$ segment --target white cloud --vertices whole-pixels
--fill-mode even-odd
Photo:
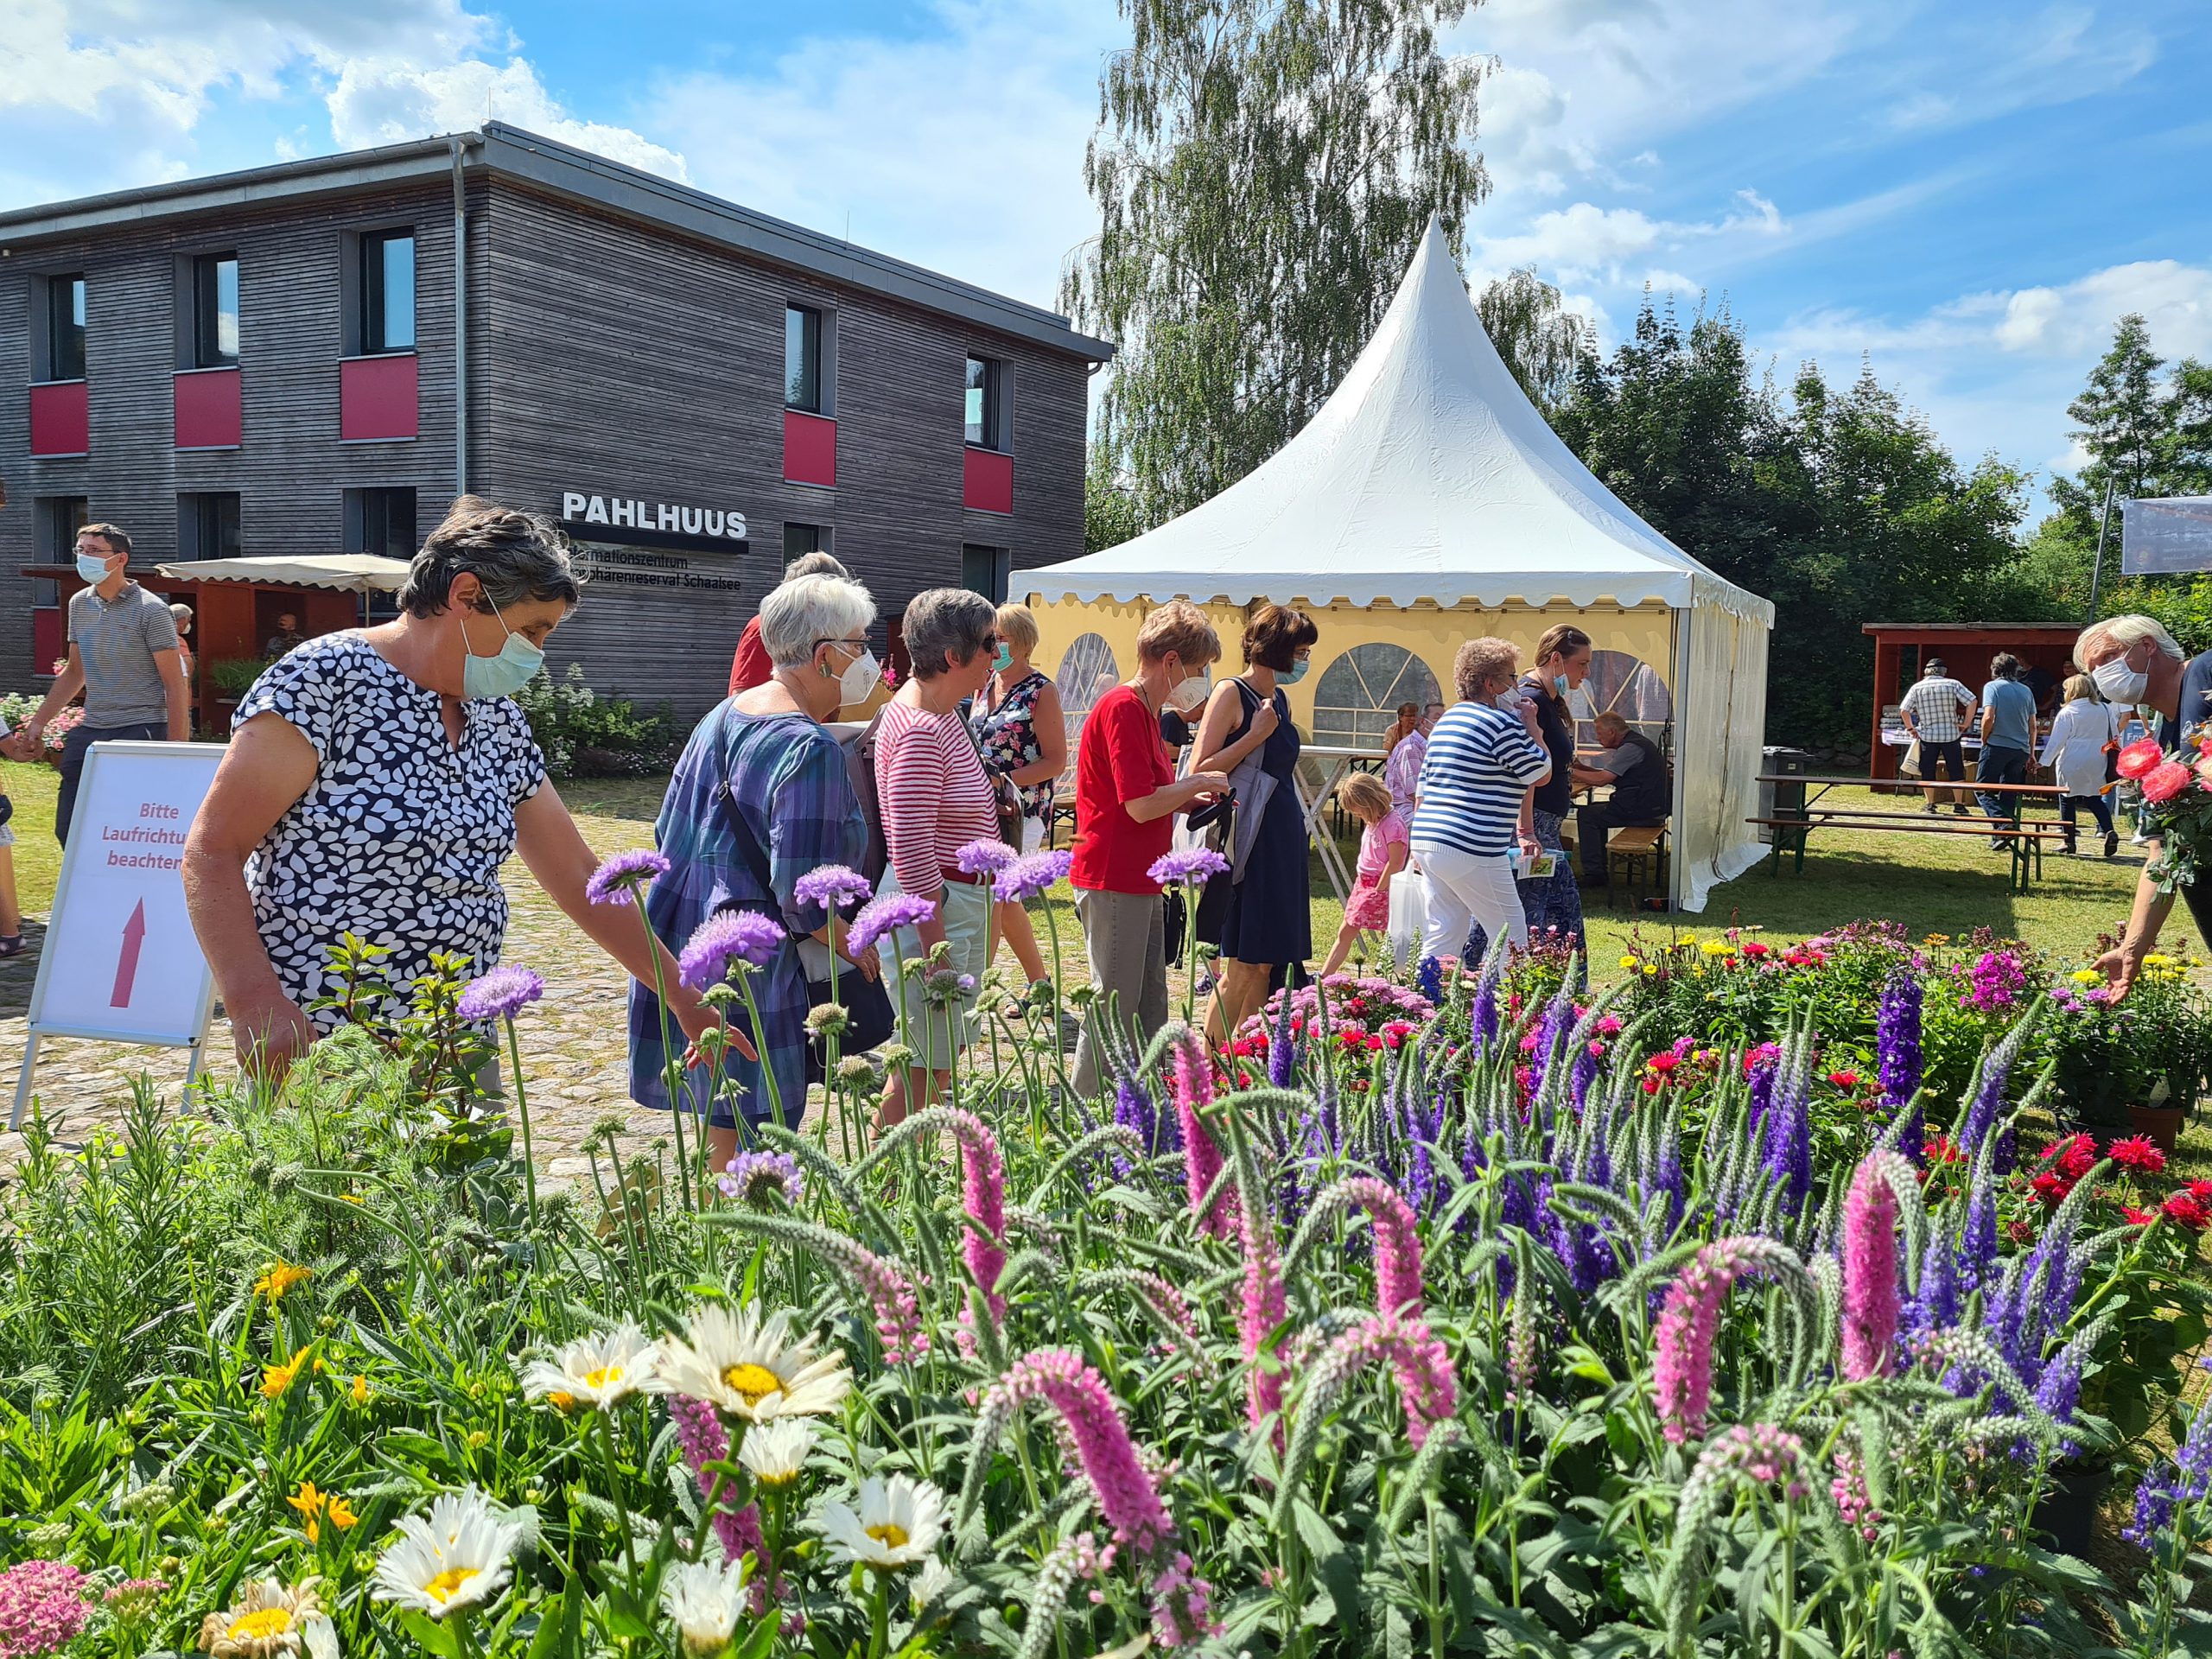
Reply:
[[[1789,235],[1791,228],[1773,202],[1748,189],[1737,192],[1735,210],[1712,220],[1688,222],[1655,219],[1635,207],[1602,208],[1588,200],[1537,214],[1523,232],[1477,238],[1473,251],[1478,266],[1487,273],[1531,264],[1549,279],[1570,283],[1597,282],[1616,285],[1642,281],[1646,256],[1700,245],[1738,245]],[[1669,283],[1697,286],[1691,279],[1667,271]]]
[[[2147,29],[2081,5],[2055,4],[2033,16],[2021,16],[2004,30],[1990,30],[1986,19],[1958,20],[1924,40],[1923,50],[1895,61],[1891,76],[1877,79],[1876,115],[1880,124],[1897,131],[1927,131],[1987,119],[2024,109],[2058,105],[2120,87],[2150,67],[2158,55],[2156,39]],[[1886,104],[1880,96],[1885,79],[1890,89]]]
[[[1096,228],[1096,216],[1081,182],[1080,159],[1096,121],[1098,73],[1104,48],[1121,31],[1110,0],[941,0],[919,38],[823,35],[802,40],[763,73],[677,75],[656,89],[658,130],[682,147],[700,184],[742,203],[1041,305],[1052,304],[1063,257]]]
[[[464,130],[495,118],[614,160],[680,180],[689,177],[684,156],[625,127],[575,119],[546,91],[529,61],[516,58],[499,67],[471,59],[431,67],[392,58],[356,59],[346,63],[326,99],[334,138],[341,149],[367,147],[425,135]]]
[[[2117,318],[2132,312],[2145,315],[2154,346],[2167,357],[2212,355],[2212,267],[2164,259],[2113,265],[2063,286],[2027,288],[2005,296],[2003,311],[1993,329],[1995,343],[2006,351],[2075,357],[2108,345]]]

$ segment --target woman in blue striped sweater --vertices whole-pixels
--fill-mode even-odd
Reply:
[[[1552,764],[1533,703],[1516,689],[1518,650],[1508,640],[1485,636],[1462,644],[1452,666],[1459,701],[1439,719],[1431,734],[1419,780],[1419,805],[1411,830],[1413,853],[1420,867],[1427,907],[1424,957],[1458,952],[1473,921],[1493,940],[1503,931],[1516,947],[1528,944],[1528,925],[1513,875],[1510,856],[1517,842],[1525,857],[1535,852],[1529,788],[1549,777]]]

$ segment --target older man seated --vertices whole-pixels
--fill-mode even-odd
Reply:
[[[1586,801],[1576,812],[1582,874],[1587,885],[1605,887],[1609,880],[1605,849],[1610,829],[1663,826],[1670,814],[1672,790],[1665,760],[1654,743],[1616,712],[1608,711],[1597,715],[1592,724],[1604,751],[1591,766],[1577,762],[1571,771],[1577,787],[1613,786],[1610,799]]]

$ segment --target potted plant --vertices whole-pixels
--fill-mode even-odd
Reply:
[[[72,702],[58,711],[49,721],[43,733],[42,758],[58,772],[62,766],[64,747],[68,734],[84,721],[85,710],[81,702]]]
[[[2052,1017],[2044,1027],[2060,1097],[2073,1121],[2088,1128],[2143,1134],[2168,1154],[2173,1150],[2182,1122],[2202,1087],[2211,1037],[2204,1014],[2189,993],[2185,960],[2153,952],[2125,1001],[2110,1001],[2101,974],[2088,966],[2075,969],[2051,989]]]

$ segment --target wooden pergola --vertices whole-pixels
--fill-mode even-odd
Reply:
[[[2071,656],[2081,625],[2039,623],[1875,623],[1864,624],[1861,631],[1875,639],[1874,689],[1870,769],[1871,779],[1894,779],[1904,747],[1891,712],[1930,657],[1942,660],[1951,676],[1978,693],[1987,677],[1987,663],[1999,652],[2009,652],[2026,664],[2037,695],[2038,721],[2045,721],[2055,710],[2057,685],[2075,671]]]

